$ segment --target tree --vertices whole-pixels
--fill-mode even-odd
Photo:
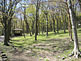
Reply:
[[[46,11],[44,11],[44,13],[46,17],[46,36],[48,36],[48,12]]]
[[[29,24],[27,20],[26,12],[26,8],[24,6],[24,19],[26,26],[26,32],[29,33],[30,29],[29,28]]]
[[[57,13],[57,16],[55,16],[57,25],[57,33],[59,33],[59,19],[56,17],[59,17]]]
[[[68,28],[70,39],[70,41],[73,41],[72,34],[71,23],[70,15],[68,7],[68,4],[66,2],[67,11],[67,15],[68,19],[67,17],[68,23]]]
[[[77,33],[76,24],[76,16],[75,12],[72,7],[72,1],[70,0],[67,1],[69,10],[71,20],[73,33],[74,39],[74,48],[73,52],[74,56],[76,56],[77,59],[80,53],[79,48]]]
[[[81,10],[81,0],[78,0],[80,7]]]
[[[2,0],[0,1],[1,11],[3,16],[2,20],[3,19],[4,32],[5,39],[4,40],[4,45],[10,45],[8,44],[11,34],[11,21],[13,16],[15,12],[14,13],[17,3],[21,0],[14,1],[16,0]]]
[[[64,20],[63,18],[63,23],[64,33],[66,33],[66,14]]]
[[[40,0],[37,0],[36,7],[36,15],[35,26],[35,40],[37,40],[38,30],[38,26],[39,14],[39,4]]]
[[[52,17],[53,23],[53,27],[54,33],[56,33],[55,26],[55,17],[53,13]]]
[[[35,23],[35,18],[36,12],[35,5],[28,5],[28,8],[26,9],[26,13],[29,24],[30,30],[30,35],[32,31],[32,36],[35,32],[35,25],[34,27]]]

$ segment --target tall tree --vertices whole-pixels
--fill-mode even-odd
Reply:
[[[45,11],[46,19],[46,36],[48,36],[48,13],[49,12]]]
[[[9,39],[10,39],[11,31],[11,21],[13,16],[15,12],[14,13],[17,3],[21,0],[14,1],[16,0],[1,0],[0,3],[2,13],[3,17],[3,21],[4,31],[5,40],[4,38],[4,45],[8,45]]]
[[[59,21],[57,17],[60,17],[57,15],[58,16],[54,18],[56,18],[57,28],[57,33],[59,33]]]
[[[36,5],[36,15],[35,26],[35,40],[37,40],[38,30],[38,26],[39,14],[39,7],[40,3],[39,5],[40,0],[37,0]]]
[[[66,14],[64,20],[63,18],[63,23],[64,33],[66,33]]]
[[[77,59],[80,53],[79,52],[79,47],[77,34],[76,23],[76,16],[75,12],[72,7],[72,0],[69,0],[67,1],[69,10],[71,20],[73,33],[74,39],[74,48],[73,52],[74,56],[76,56]]]
[[[53,27],[54,33],[56,33],[55,26],[55,17],[53,13],[52,17],[53,23]]]
[[[26,33],[29,33],[30,29],[29,30],[29,25],[27,20],[26,11],[26,7],[24,7],[24,19],[26,26]]]
[[[68,5],[66,2],[67,11],[68,15],[67,13],[68,19],[67,17],[68,21],[68,32],[69,30],[70,41],[73,41],[72,34],[71,22],[69,10]]]

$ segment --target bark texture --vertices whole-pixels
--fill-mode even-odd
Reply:
[[[68,6],[70,15],[72,27],[74,39],[74,51],[73,49],[74,57],[75,55],[77,59],[79,55],[79,50],[78,39],[77,35],[76,22],[76,15],[72,7],[72,3],[71,0],[66,1],[68,2]]]

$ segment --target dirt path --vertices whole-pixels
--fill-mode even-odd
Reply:
[[[59,54],[64,52],[66,50],[70,49],[69,46],[69,41],[64,41],[69,39],[48,39],[50,40],[46,40],[46,41],[42,43],[34,44],[31,46],[24,48],[15,48],[10,50],[11,49],[7,49],[11,51],[8,52],[7,56],[8,54],[9,56],[10,61],[57,61],[61,61],[62,59],[62,57],[57,58],[59,57],[58,56]],[[50,41],[50,42],[49,43],[49,41]],[[60,41],[62,42],[59,42]],[[60,59],[61,59],[61,60],[60,60]]]
[[[72,45],[69,45],[74,43],[72,42],[70,42],[68,38],[64,38],[66,39],[51,39],[47,40],[44,42],[36,44],[34,44],[30,46],[25,46],[25,48],[20,47],[22,48],[14,47],[5,47],[7,46],[3,47],[5,46],[0,46],[0,50],[1,48],[6,49],[3,51],[7,50],[6,51],[9,61],[67,61],[71,61],[71,59],[69,56],[68,59],[63,59],[65,60],[61,59],[63,58],[63,56],[65,56],[64,51],[67,51],[68,54],[68,51],[72,49]],[[62,56],[60,55],[64,55]]]

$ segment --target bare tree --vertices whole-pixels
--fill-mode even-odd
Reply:
[[[5,39],[4,40],[4,45],[8,45],[9,40],[11,35],[11,21],[13,16],[15,12],[15,10],[17,3],[21,0],[14,1],[16,0],[1,0],[0,2],[2,14],[3,16],[3,20],[4,32]]]
[[[40,0],[37,0],[36,7],[36,15],[35,26],[35,40],[37,40],[38,30],[38,26],[39,14],[39,9],[40,3],[39,5]]]
[[[73,33],[74,39],[74,48],[73,52],[74,56],[76,56],[77,59],[79,55],[80,54],[79,49],[78,39],[76,26],[76,16],[75,12],[72,7],[72,1],[70,0],[67,1],[69,10],[71,20]]]

